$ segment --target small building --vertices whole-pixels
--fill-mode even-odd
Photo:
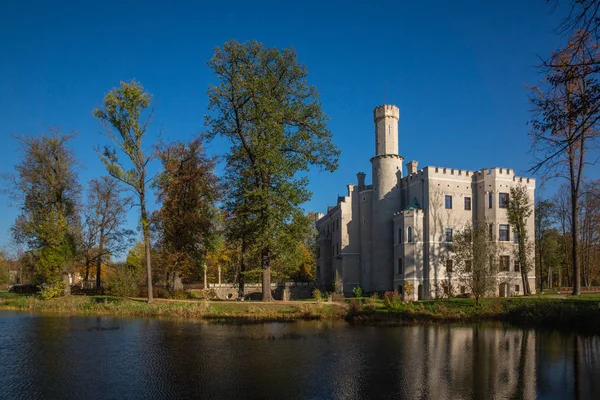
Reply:
[[[517,185],[525,185],[533,205],[534,201],[535,179],[515,176],[514,170],[506,168],[489,168],[473,171],[429,166],[419,169],[417,160],[406,163],[407,175],[402,174],[403,158],[398,151],[398,136],[399,108],[393,105],[381,105],[374,109],[375,135],[375,153],[372,159],[372,184],[366,184],[366,173],[358,172],[356,184],[347,184],[347,195],[338,197],[336,205],[331,207],[317,221],[317,283],[321,286],[351,296],[354,287],[360,286],[366,293],[382,292],[396,290],[402,294],[405,282],[411,284],[414,289],[412,294],[413,300],[443,297],[444,283],[453,278],[446,272],[452,268],[452,255],[448,249],[454,233],[473,221],[486,220],[490,225],[491,238],[502,243],[501,264],[506,267],[501,273],[505,275],[498,287],[497,296],[519,295],[523,292],[516,254],[516,239],[509,225],[506,211],[510,188]],[[526,222],[530,240],[534,239],[534,215]],[[531,290],[535,290],[535,276],[533,270],[528,277]]]

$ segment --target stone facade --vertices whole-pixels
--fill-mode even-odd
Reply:
[[[373,182],[370,186],[365,183],[366,173],[357,173],[357,184],[348,184],[348,195],[338,197],[337,204],[329,208],[326,214],[320,214],[317,223],[317,284],[351,296],[354,287],[360,286],[367,293],[396,290],[403,293],[405,281],[413,285],[413,299],[435,298],[443,295],[443,285],[449,278],[446,272],[447,260],[452,260],[452,255],[446,248],[451,235],[473,221],[486,219],[492,226],[493,239],[500,242],[502,255],[509,258],[510,272],[504,273],[496,295],[509,296],[522,293],[520,273],[515,272],[516,250],[513,232],[508,224],[506,210],[501,203],[506,199],[512,186],[523,185],[528,189],[530,200],[534,202],[535,179],[515,176],[513,169],[493,168],[472,171],[428,166],[419,170],[417,160],[407,163],[407,176],[402,176],[403,159],[398,153],[398,131],[399,109],[392,105],[382,105],[374,109],[375,135],[375,156],[371,158]],[[534,237],[534,214],[527,223],[531,242]],[[532,270],[529,276],[531,291],[535,290],[535,277]]]

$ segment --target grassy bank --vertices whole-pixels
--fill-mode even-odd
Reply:
[[[37,312],[50,312],[77,315],[103,315],[149,317],[179,317],[228,322],[259,322],[328,319],[340,319],[346,314],[343,306],[333,304],[299,303],[273,303],[201,301],[179,301],[156,299],[151,305],[140,299],[133,299],[108,296],[77,296],[61,297],[48,300],[41,300],[34,296],[28,296],[9,293],[0,293],[0,309]]]
[[[504,321],[520,325],[535,326],[541,326],[550,328],[583,331],[600,334],[600,295],[586,295],[578,297],[571,297],[566,299],[529,297],[481,299],[481,306],[476,306],[473,299],[452,299],[421,301],[412,303],[400,303],[392,304],[381,301],[361,302],[351,301],[346,318],[348,322],[355,324],[376,325],[404,325],[418,323],[460,322],[469,323],[484,321]]]
[[[151,305],[140,299],[133,299],[105,296],[74,296],[43,300],[30,296],[7,293],[0,293],[0,309],[40,312],[50,312],[74,315],[103,315],[149,317],[179,317],[231,323],[243,323],[327,319],[344,319],[350,323],[360,325],[386,325],[393,326],[423,323],[473,323],[485,321],[502,321],[527,326],[541,326],[554,329],[571,330],[600,334],[600,295],[586,295],[578,297],[560,298],[536,297],[499,299],[482,299],[480,307],[471,299],[452,299],[423,301],[408,303],[378,299],[347,300],[346,304],[306,302],[272,302],[274,303],[169,300],[157,299]]]

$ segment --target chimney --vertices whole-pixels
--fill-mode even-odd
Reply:
[[[418,162],[413,160],[414,161],[411,161],[406,164],[408,175],[409,175],[413,174],[417,172]]]

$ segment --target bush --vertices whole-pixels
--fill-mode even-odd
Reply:
[[[323,301],[323,293],[317,288],[315,288],[312,293],[312,297],[316,302],[320,302]]]
[[[43,284],[39,293],[39,295],[42,300],[46,300],[63,295],[65,289],[65,285],[63,281],[59,281],[48,284]]]
[[[135,272],[128,269],[117,269],[114,274],[108,277],[106,281],[106,292],[112,295],[126,297],[134,297],[139,295],[138,281]]]
[[[363,297],[363,289],[359,286],[357,286],[353,288],[353,293],[355,297],[359,298]]]
[[[369,309],[374,309],[376,308],[379,297],[377,293],[373,293],[369,298],[367,298],[365,303],[366,307],[371,308]]]
[[[394,310],[400,307],[402,303],[402,298],[398,292],[394,291],[387,291],[384,295],[384,303],[387,309]]]
[[[351,299],[349,302],[348,307],[348,314],[352,315],[360,313],[362,310],[362,305],[360,301],[355,299]]]
[[[172,299],[177,299],[182,300],[193,299],[195,298],[192,294],[191,292],[183,290],[179,290],[172,292],[169,297]]]

